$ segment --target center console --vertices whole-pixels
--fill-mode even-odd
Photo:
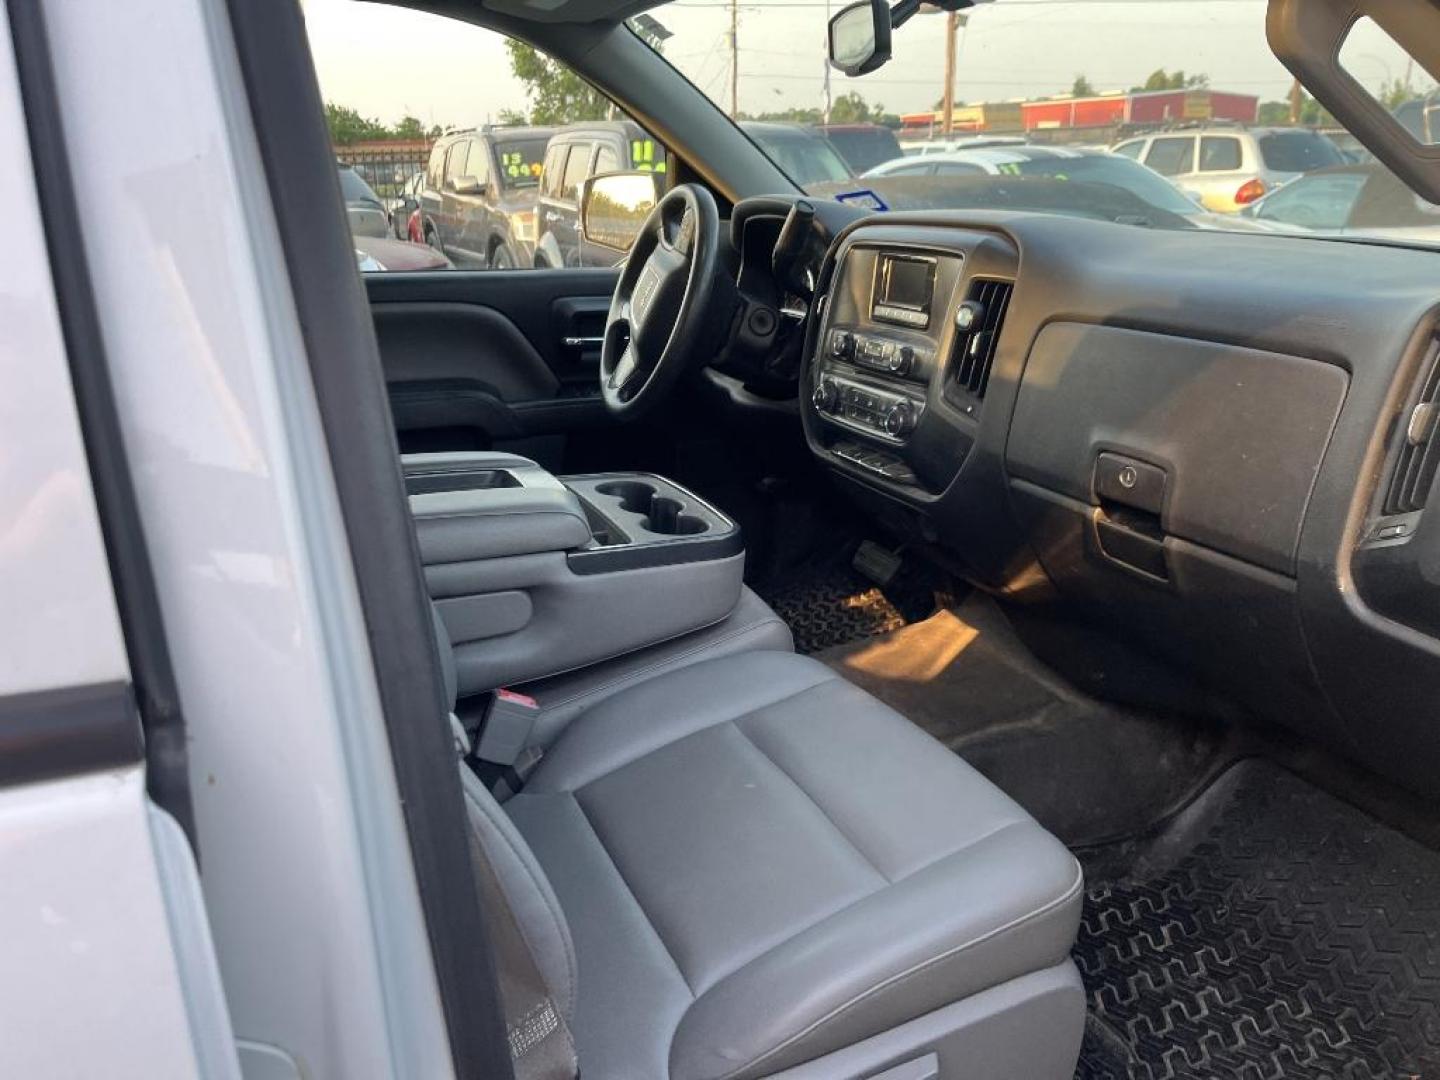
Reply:
[[[740,599],[744,550],[738,526],[717,509],[665,477],[636,473],[555,477],[528,459],[499,452],[406,455],[403,467],[428,589],[454,646],[461,696],[559,674],[674,638],[727,618]]]
[[[852,243],[840,253],[810,367],[811,432],[823,453],[876,483],[920,491],[942,487],[944,479],[924,450],[927,418],[943,398],[944,378],[957,334],[970,331],[955,322],[963,259],[959,253],[902,244]],[[971,320],[977,312],[960,305]]]

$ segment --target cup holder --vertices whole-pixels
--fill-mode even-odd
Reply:
[[[684,504],[676,499],[660,495],[655,487],[642,481],[611,481],[599,485],[594,489],[597,493],[618,499],[620,509],[644,517],[640,523],[646,530],[657,535],[676,536],[697,535],[708,531],[710,526],[703,518],[684,513]]]
[[[598,485],[595,490],[601,494],[619,498],[621,510],[644,515],[650,511],[651,501],[656,495],[656,490],[652,485],[638,481],[615,481]]]
[[[648,515],[644,522],[645,527],[655,533],[665,535],[693,535],[707,531],[709,526],[704,520],[683,513],[683,504],[671,498],[656,496],[651,501]]]

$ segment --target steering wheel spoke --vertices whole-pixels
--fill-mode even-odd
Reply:
[[[602,343],[599,379],[602,399],[609,412],[624,419],[639,417],[660,404],[694,360],[714,343],[703,340],[715,294],[714,279],[719,265],[720,222],[712,195],[702,187],[681,184],[665,195],[644,224],[620,275]]]
[[[641,366],[633,342],[629,342],[626,346],[620,359],[616,364],[607,381],[610,387],[614,389],[619,395],[626,395],[630,385],[641,372]]]

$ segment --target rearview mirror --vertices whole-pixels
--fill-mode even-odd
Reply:
[[[828,32],[830,63],[846,75],[853,77],[868,73],[884,65],[891,57],[891,10],[886,0],[861,0],[841,10],[830,20]]]
[[[455,181],[453,189],[455,194],[467,196],[479,196],[485,193],[486,185],[473,176],[462,176]]]
[[[582,182],[580,201],[580,223],[582,236],[588,242],[619,252],[628,252],[646,219],[659,201],[663,174],[639,171],[605,173],[590,177]]]

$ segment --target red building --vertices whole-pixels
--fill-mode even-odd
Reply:
[[[1226,120],[1254,124],[1258,114],[1259,97],[1205,89],[1140,92],[1025,102],[1021,107],[1025,130],[1157,124],[1185,121]]]

